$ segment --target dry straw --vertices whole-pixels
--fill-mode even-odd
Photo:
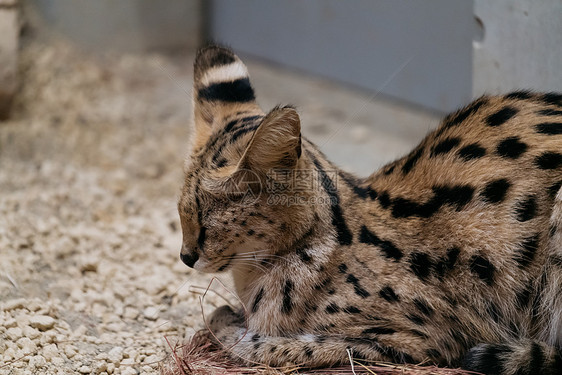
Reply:
[[[308,369],[299,366],[280,368],[274,368],[269,366],[257,364],[250,367],[241,365],[238,361],[231,358],[226,351],[217,344],[213,333],[207,329],[199,331],[183,345],[177,345],[173,347],[168,343],[172,351],[172,356],[161,369],[161,375],[213,375],[217,374],[232,375],[239,375],[243,374],[254,375],[314,374],[319,375],[323,374],[376,375],[468,375],[477,373],[458,369],[439,368],[435,366],[417,365],[403,365],[380,362],[359,361],[353,358],[352,352],[348,350],[349,364],[341,367],[314,369]],[[208,291],[212,291],[211,284],[216,281],[225,287],[218,279],[213,278],[207,288],[199,288],[204,290],[200,299],[203,318],[203,300]]]

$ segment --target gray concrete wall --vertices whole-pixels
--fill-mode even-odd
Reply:
[[[168,0],[164,1],[140,0],[32,0],[44,19],[53,29],[70,38],[85,48],[93,50],[114,50],[139,52],[156,49],[195,47],[199,43],[201,24],[201,0]]]
[[[562,91],[562,0],[556,0],[475,0],[474,15],[480,19],[484,27],[482,41],[474,41],[473,86],[474,97],[485,93],[501,93],[523,88],[541,91]]]
[[[474,36],[473,1],[427,0],[417,2],[404,0],[356,0],[350,1],[328,0],[288,0],[284,1],[262,0],[213,0],[209,2],[211,18],[210,31],[212,39],[230,45],[236,50],[363,88],[441,111],[448,111],[469,100],[472,95],[472,41]]]

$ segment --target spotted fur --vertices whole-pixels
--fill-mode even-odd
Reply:
[[[348,362],[348,348],[357,359],[416,363],[428,360],[439,365],[458,366],[488,374],[561,374],[562,366],[562,95],[521,91],[502,96],[484,96],[448,117],[410,153],[362,180],[338,169],[309,141],[301,136],[299,115],[293,107],[278,107],[266,114],[257,106],[245,65],[229,50],[217,46],[200,50],[195,63],[194,104],[194,136],[179,207],[183,233],[182,260],[191,267],[204,272],[233,271],[236,291],[245,308],[237,311],[224,307],[216,310],[210,318],[210,328],[235,358],[248,363],[264,363],[274,366],[297,364],[309,367],[329,366]]]

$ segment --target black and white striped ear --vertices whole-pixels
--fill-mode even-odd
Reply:
[[[242,169],[249,169],[258,173],[266,173],[273,169],[290,169],[296,167],[302,152],[300,120],[297,111],[292,107],[288,106],[286,107],[277,107],[267,114],[256,131],[241,160],[239,166]]]
[[[213,127],[230,115],[242,111],[250,111],[258,109],[255,99],[254,91],[251,85],[246,67],[238,57],[229,49],[217,46],[209,46],[198,51],[194,65],[194,103],[195,137],[195,147],[203,145],[213,131]]]

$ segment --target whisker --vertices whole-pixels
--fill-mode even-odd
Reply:
[[[253,269],[258,269],[262,272],[267,272],[267,268],[259,264],[255,263],[251,263],[240,262],[236,262],[236,266],[239,267],[243,267]]]

